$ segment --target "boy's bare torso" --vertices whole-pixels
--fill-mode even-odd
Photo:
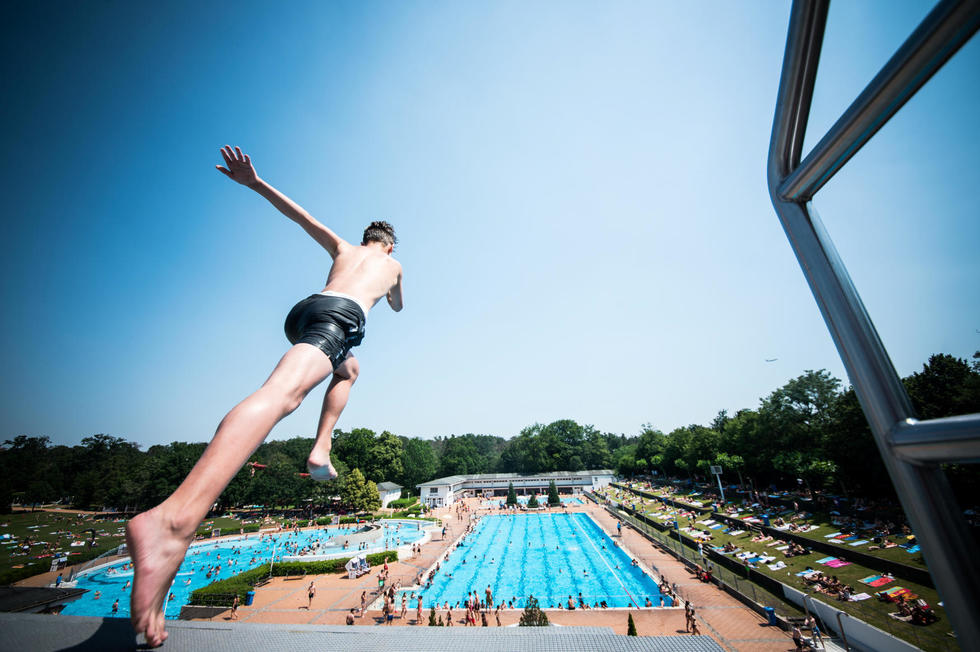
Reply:
[[[378,247],[369,245],[356,246],[345,242],[339,246],[323,290],[338,292],[351,296],[364,306],[373,307],[381,298],[386,296],[398,282],[402,266],[393,258]]]

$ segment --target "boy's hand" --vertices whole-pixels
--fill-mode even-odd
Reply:
[[[233,151],[230,146],[225,146],[220,151],[228,167],[227,169],[219,165],[215,168],[231,179],[243,185],[251,187],[259,180],[253,167],[249,156],[242,153],[241,149],[236,146]]]

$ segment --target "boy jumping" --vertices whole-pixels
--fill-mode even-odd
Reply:
[[[402,310],[402,267],[391,255],[396,240],[392,226],[385,222],[372,222],[364,232],[361,246],[349,244],[276,189],[258,177],[248,155],[227,146],[220,151],[228,167],[216,166],[225,176],[256,191],[289,218],[301,226],[334,259],[324,290],[297,303],[288,316],[284,327],[291,346],[263,385],[225,415],[208,447],[181,485],[163,503],[131,519],[126,528],[127,543],[135,568],[130,617],[137,634],[144,633],[149,646],[160,646],[167,637],[164,626],[163,603],[197,527],[229,482],[280,420],[295,410],[312,389],[333,374],[324,399],[315,442],[307,463],[312,478],[325,481],[337,476],[329,457],[333,428],[347,402],[349,392],[360,370],[350,350],[361,342],[368,311],[384,296],[394,311]]]

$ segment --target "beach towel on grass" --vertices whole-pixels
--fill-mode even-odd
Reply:
[[[710,525],[709,529],[714,530],[724,527],[724,525],[722,524],[716,524],[711,526]]]
[[[920,548],[920,546],[919,545],[915,545],[905,550],[909,553],[914,553],[919,552]]]
[[[851,562],[845,561],[840,559],[830,562],[828,562],[827,566],[833,568],[840,568],[851,564]]]
[[[783,551],[788,549],[789,547],[789,545],[784,545],[776,548],[777,551]]]
[[[881,575],[872,575],[859,580],[861,582],[869,585],[873,582],[881,579]]]
[[[869,543],[869,540],[859,540],[849,543],[848,544],[848,545],[854,547],[862,545]]]
[[[841,534],[841,532],[836,532],[830,534],[824,535],[824,538],[832,538],[837,536]]]
[[[880,587],[885,585],[894,581],[894,578],[886,577],[882,577],[872,582],[867,583],[873,587]]]
[[[822,564],[826,564],[829,562],[834,561],[838,558],[831,556],[830,557],[826,557],[817,561],[816,563]]]
[[[780,561],[775,564],[770,564],[769,563],[768,568],[773,571],[777,571],[782,569],[786,567],[786,565],[784,562]]]
[[[819,571],[811,569],[810,570],[806,570],[796,573],[796,576],[800,577],[802,576],[806,576],[819,572]]]
[[[856,595],[851,596],[851,601],[861,601],[869,599],[871,596],[867,593],[854,594]]]

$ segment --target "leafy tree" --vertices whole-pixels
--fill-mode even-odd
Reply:
[[[379,491],[375,482],[368,480],[365,484],[361,494],[361,499],[362,511],[369,512],[373,512],[381,508],[381,500]]]
[[[506,501],[506,505],[510,506],[512,505],[516,505],[518,501],[517,500],[516,492],[513,485],[513,482],[509,482],[508,489]]]
[[[373,441],[370,451],[370,458],[364,471],[365,477],[376,482],[399,480],[403,476],[402,456],[403,450],[401,441],[397,436],[385,430]]]
[[[332,445],[332,453],[344,461],[349,467],[363,470],[370,468],[375,440],[375,434],[372,430],[364,428],[355,428],[348,432],[340,430],[335,430]]]
[[[980,412],[980,373],[973,369],[966,361],[947,354],[938,354],[930,357],[922,370],[905,379],[905,385],[914,406],[921,419],[932,419]]]
[[[402,450],[402,469],[401,484],[413,493],[417,490],[417,485],[436,478],[437,463],[432,445],[427,441],[416,438],[410,438],[403,441]]]
[[[548,504],[552,506],[560,506],[561,502],[556,485],[554,480],[549,481],[548,496]]]
[[[366,480],[360,470],[355,468],[347,474],[342,484],[340,492],[341,503],[351,511],[355,513],[370,512],[380,508],[380,497],[375,483]]]
[[[526,606],[520,618],[519,626],[547,626],[550,624],[546,614],[539,607],[537,599],[529,595]]]

